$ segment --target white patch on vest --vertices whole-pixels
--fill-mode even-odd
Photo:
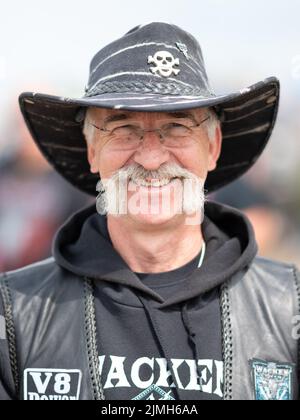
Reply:
[[[82,372],[75,369],[71,370],[61,369],[29,369],[24,370],[24,400],[78,400],[80,391]]]

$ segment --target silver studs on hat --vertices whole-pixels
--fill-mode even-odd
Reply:
[[[170,52],[166,51],[157,51],[154,56],[148,56],[148,64],[153,64],[156,66],[154,67],[150,67],[150,69],[152,73],[157,74],[164,77],[169,77],[173,74],[177,76],[180,71],[179,69],[173,67],[175,66],[179,66],[179,59],[174,57]]]

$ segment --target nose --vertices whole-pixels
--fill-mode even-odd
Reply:
[[[160,136],[158,132],[145,132],[144,137],[142,141],[140,146],[135,153],[134,158],[133,158],[135,162],[141,165],[148,170],[154,170],[158,169],[161,165],[169,160],[169,151],[165,148],[161,142]]]

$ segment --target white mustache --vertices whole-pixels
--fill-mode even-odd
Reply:
[[[135,163],[118,171],[112,176],[112,178],[120,176],[123,177],[123,176],[130,180],[134,181],[145,180],[157,180],[177,178],[186,179],[192,179],[197,178],[194,174],[182,167],[175,163],[167,163],[162,165],[156,170],[147,170],[138,164]]]
[[[194,179],[195,181],[200,179],[196,175],[175,163],[167,163],[162,165],[156,170],[147,170],[140,165],[135,163],[134,163],[129,166],[122,168],[114,173],[108,180],[99,180],[96,187],[96,191],[103,192],[105,191],[105,186],[107,182],[119,181],[120,179],[124,179],[131,180],[135,182],[150,180],[160,180],[176,178],[187,179]]]
[[[100,179],[97,184],[96,189],[99,193],[97,197],[97,211],[101,214],[111,214],[118,215],[118,211],[123,208],[122,214],[124,214],[124,208],[127,208],[124,196],[120,195],[120,185],[127,190],[128,181],[132,181],[138,185],[150,185],[159,186],[157,183],[165,184],[167,179],[171,181],[174,178],[179,178],[182,182],[183,189],[182,200],[182,211],[188,215],[199,210],[203,211],[205,199],[204,184],[204,180],[197,176],[191,172],[175,163],[167,163],[162,165],[156,170],[147,170],[138,164],[134,163],[117,171],[108,179]],[[117,201],[118,205],[116,206]]]

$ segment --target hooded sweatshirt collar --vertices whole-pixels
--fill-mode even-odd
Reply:
[[[180,292],[166,300],[149,287],[144,284],[135,273],[133,273],[126,263],[114,248],[110,240],[105,216],[98,215],[94,204],[75,213],[60,228],[55,236],[52,247],[53,255],[58,265],[80,277],[85,277],[121,285],[147,295],[155,301],[157,306],[162,308],[168,306],[185,302],[222,284],[238,271],[245,269],[251,263],[257,252],[257,247],[252,226],[246,216],[241,212],[223,204],[211,201],[205,201],[205,217],[201,226],[204,239],[206,243],[206,256],[201,267],[194,270],[187,279],[187,286]]]

